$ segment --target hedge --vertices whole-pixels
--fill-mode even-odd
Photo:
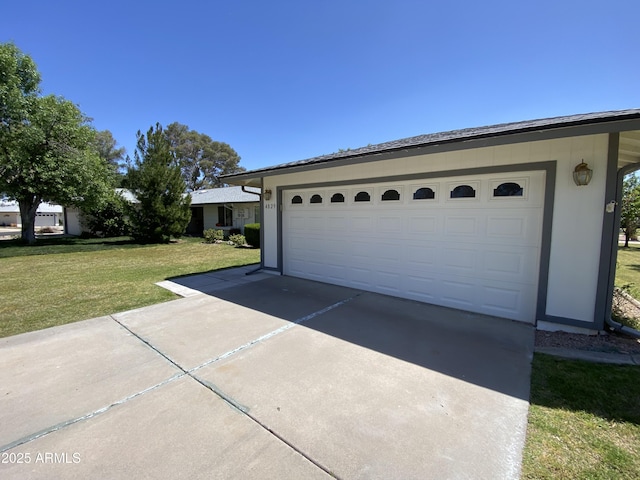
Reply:
[[[246,240],[248,244],[254,246],[252,247],[260,248],[260,223],[254,223],[252,224],[246,224],[244,227],[244,233]]]

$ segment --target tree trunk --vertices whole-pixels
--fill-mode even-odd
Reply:
[[[30,245],[35,243],[35,222],[37,209],[40,203],[40,199],[35,196],[28,197],[19,199],[19,204],[21,219],[21,235],[22,241]]]
[[[624,248],[628,248],[629,246],[629,241],[635,230],[633,230],[629,227],[625,227],[624,229],[625,241]]]

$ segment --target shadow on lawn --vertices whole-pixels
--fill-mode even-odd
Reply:
[[[85,238],[62,236],[37,237],[36,243],[32,245],[27,245],[19,239],[0,241],[0,258],[6,258],[22,256],[38,255],[62,253],[73,253],[106,250],[117,248],[135,248],[147,246],[127,237],[101,238]]]
[[[542,354],[535,354],[533,362],[530,403],[549,408],[588,412],[608,420],[628,422],[640,425],[640,366],[598,364],[580,361],[562,359]]]

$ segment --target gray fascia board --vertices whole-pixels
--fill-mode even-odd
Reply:
[[[231,183],[256,180],[260,178],[285,174],[388,160],[424,155],[471,149],[572,137],[610,133],[634,130],[640,130],[640,118],[633,118],[582,124],[552,126],[532,130],[495,132],[460,138],[446,139],[428,144],[390,148],[376,152],[368,152],[341,157],[331,157],[323,159],[296,162],[259,169],[239,174],[234,174],[223,177]]]

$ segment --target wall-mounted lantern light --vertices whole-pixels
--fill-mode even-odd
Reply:
[[[582,162],[575,167],[573,174],[573,179],[577,186],[583,186],[588,185],[592,178],[593,171],[588,166],[583,160]]]
[[[270,189],[266,189],[263,194],[266,201],[268,201],[270,200],[272,195],[272,191]]]

